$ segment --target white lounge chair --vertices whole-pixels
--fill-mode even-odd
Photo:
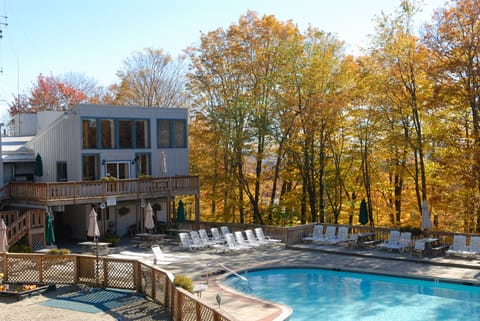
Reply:
[[[179,236],[181,241],[181,245],[182,247],[187,249],[192,250],[202,249],[206,247],[205,245],[201,244],[194,244],[193,241],[188,233],[182,232],[183,233],[179,233]]]
[[[246,242],[242,232],[241,231],[238,231],[234,232],[235,239],[237,244],[243,247],[248,248],[256,248],[260,246],[260,244],[258,243],[254,245]]]
[[[358,240],[359,234],[357,233],[352,233],[354,234],[349,234],[347,240],[345,242],[348,246],[349,247],[354,247],[358,245]]]
[[[414,245],[412,251],[414,253],[419,254],[419,257],[422,258],[423,254],[425,251],[425,239],[417,239],[416,241],[415,239]]]
[[[345,242],[348,240],[348,227],[344,226],[342,226],[338,228],[338,233],[334,237],[326,238],[325,243],[328,244],[337,244]]]
[[[218,229],[219,228],[213,227],[211,229],[212,239],[220,243],[224,243],[226,242],[225,238],[221,235]]]
[[[204,243],[209,245],[210,246],[217,244],[225,243],[222,241],[218,241],[208,236],[207,231],[204,229],[203,229],[198,230],[198,231],[200,238]]]
[[[244,231],[247,239],[247,244],[255,246],[261,246],[271,244],[271,242],[265,241],[261,241],[256,238],[254,233],[253,230],[248,229]]]
[[[159,245],[152,245],[151,248],[153,253],[154,259],[154,264],[162,264],[158,262],[169,262],[176,263],[191,259],[191,256],[172,254],[163,253]]]
[[[214,244],[205,243],[202,239],[201,239],[198,231],[190,231],[190,235],[192,243],[200,248],[203,246],[203,248],[206,248]]]
[[[222,232],[223,237],[225,237],[225,235],[230,233],[228,226],[221,226],[220,228],[221,234]]]
[[[471,256],[479,255],[480,253],[480,236],[471,236],[469,245],[468,250],[471,254]]]
[[[389,235],[389,239],[378,245],[379,248],[387,249],[389,251],[395,250],[399,250],[403,247],[400,243],[400,231],[396,230],[392,230]]]
[[[323,237],[314,239],[312,242],[318,244],[328,244],[329,241],[334,242],[336,238],[336,233],[337,227],[332,225],[330,225],[326,227]]]
[[[260,242],[264,242],[266,241],[272,243],[280,243],[281,241],[282,240],[276,239],[274,239],[269,236],[265,236],[265,235],[262,228],[260,227],[254,229],[257,238]]]
[[[450,255],[459,256],[466,256],[469,254],[467,250],[466,241],[466,235],[454,235],[454,237],[452,245],[445,253],[448,257]]]
[[[153,253],[134,252],[132,251],[121,251],[120,253],[116,254],[109,254],[108,257],[119,259],[128,259],[133,260],[131,259],[142,261],[146,261],[159,265],[167,265],[177,262],[175,261],[177,260],[165,258],[167,257],[159,258],[157,261],[155,258],[155,252]]]
[[[320,224],[317,224],[313,226],[313,231],[311,235],[303,238],[301,239],[305,242],[313,242],[314,240],[319,241],[320,241],[324,240],[324,236],[323,229],[324,231],[324,226]]]
[[[229,233],[228,233],[224,235],[227,243],[228,250],[231,251],[244,251],[252,248],[250,247],[245,247],[238,244],[235,241],[233,234]]]
[[[399,251],[402,252],[403,252],[407,250],[411,250],[412,246],[412,241],[411,232],[403,232],[400,234],[400,238],[399,242],[400,244]]]

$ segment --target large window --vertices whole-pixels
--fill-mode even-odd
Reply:
[[[85,181],[90,181],[97,180],[99,177],[98,172],[98,168],[99,162],[98,155],[83,155],[82,158],[82,180]]]
[[[133,128],[132,129],[133,122],[130,120],[119,120],[118,123],[119,146],[121,148],[132,148],[133,146],[132,132]]]
[[[149,146],[149,142],[148,129],[149,129],[148,122],[147,120],[139,120],[135,121],[135,142],[136,148],[147,148],[151,146]]]
[[[82,144],[83,148],[88,149],[97,148],[97,123],[96,119],[83,119],[82,122],[82,130],[83,134],[82,139],[83,140]]]
[[[157,130],[158,148],[187,148],[186,129],[186,122],[183,120],[168,120],[162,119],[157,121]]]
[[[101,148],[114,148],[116,147],[115,138],[115,124],[114,120],[110,119],[103,119],[100,121],[101,125]]]
[[[173,129],[172,146],[174,148],[185,148],[186,146],[186,130],[185,121],[181,120],[173,120],[171,121]]]
[[[169,121],[167,120],[158,120],[157,123],[157,131],[158,147],[161,148],[169,148],[170,146],[170,130]]]

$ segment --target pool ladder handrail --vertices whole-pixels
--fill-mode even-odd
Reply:
[[[220,263],[219,265],[223,267],[225,269],[239,278],[244,281],[249,282],[247,278],[237,273],[229,268],[225,266],[225,263]]]

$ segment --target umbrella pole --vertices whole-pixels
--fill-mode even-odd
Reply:
[[[98,266],[99,256],[98,241],[99,243],[98,236],[95,236],[96,248],[96,259],[95,263],[96,273],[96,285],[98,288],[99,280],[99,268]]]

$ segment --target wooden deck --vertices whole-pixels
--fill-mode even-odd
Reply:
[[[126,179],[110,181],[101,181],[54,182],[44,183],[18,182],[10,182],[4,191],[4,200],[26,204],[44,206],[50,206],[76,204],[85,204],[105,201],[107,198],[114,197],[119,201],[143,199],[144,198],[167,197],[174,197],[178,195],[199,195],[199,176],[177,176],[172,177],[147,179]]]

